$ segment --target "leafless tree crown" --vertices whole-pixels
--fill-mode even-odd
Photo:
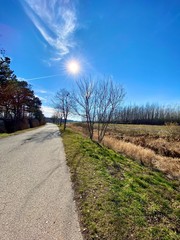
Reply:
[[[120,105],[125,95],[123,87],[114,83],[110,78],[103,79],[99,81],[90,79],[92,78],[84,78],[77,82],[77,88],[73,95],[74,103],[74,109],[76,113],[86,120],[88,130],[90,139],[93,139],[95,127],[97,126],[98,140],[100,142],[102,141],[107,129],[108,124],[112,121],[113,115],[117,109]]]

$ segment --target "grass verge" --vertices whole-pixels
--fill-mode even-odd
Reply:
[[[17,135],[25,132],[34,130],[44,126],[43,124],[42,126],[34,127],[35,128],[30,128],[22,130],[19,130],[15,132],[11,133],[0,133],[0,139],[5,137]]]
[[[62,135],[68,164],[70,169],[75,191],[75,197],[79,211],[81,226],[84,238],[89,240],[98,239],[114,240],[135,239],[157,240],[162,239],[167,240],[174,239],[179,239],[179,223],[180,211],[179,204],[180,196],[178,190],[178,182],[167,180],[162,173],[152,171],[148,168],[139,164],[136,162],[119,155],[112,150],[105,148],[75,132],[68,129]]]

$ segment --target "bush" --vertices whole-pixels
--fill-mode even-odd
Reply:
[[[5,126],[4,120],[0,120],[0,133],[6,133],[7,132]]]
[[[10,133],[20,130],[28,129],[30,127],[29,122],[27,118],[22,118],[24,119],[16,120],[8,119],[4,120],[5,127],[7,132]]]
[[[30,119],[29,122],[31,128],[38,127],[40,124],[39,120],[37,119]]]

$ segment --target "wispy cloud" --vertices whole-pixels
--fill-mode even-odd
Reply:
[[[56,51],[56,55],[51,60],[61,60],[64,55],[68,54],[70,50],[75,44],[73,40],[73,33],[75,32],[77,25],[77,17],[75,4],[76,0],[26,0],[21,2],[27,14],[46,42]]]
[[[61,74],[56,74],[52,75],[49,75],[36,77],[30,78],[17,77],[19,81],[28,81],[29,83],[29,81],[42,79],[51,78],[58,76],[61,76]]]
[[[53,75],[43,76],[37,77],[26,79],[28,81],[37,80],[41,79],[50,78],[57,76],[60,76],[62,74],[57,74]]]
[[[39,99],[45,103],[47,102],[47,99],[44,97],[38,96],[40,95],[35,94],[35,96],[39,98]]]
[[[42,89],[38,89],[40,90],[36,90],[36,92],[44,94],[48,92],[47,91]]]

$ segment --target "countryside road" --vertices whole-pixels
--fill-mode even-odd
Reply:
[[[0,139],[0,240],[82,240],[75,204],[73,200],[73,192],[68,168],[66,164],[63,145],[59,133],[57,126],[52,124],[47,124],[46,126],[14,136]]]

